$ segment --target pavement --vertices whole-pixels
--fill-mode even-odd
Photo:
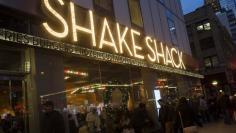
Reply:
[[[224,124],[223,121],[219,121],[221,122],[212,123],[204,125],[204,126],[203,128],[199,128],[199,133],[236,133],[236,123],[229,125]]]

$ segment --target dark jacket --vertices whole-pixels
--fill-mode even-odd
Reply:
[[[58,111],[51,111],[53,112],[46,113],[43,115],[42,124],[42,133],[65,133],[65,125],[63,117]]]
[[[184,128],[187,127],[195,125],[195,123],[196,117],[194,112],[190,105],[186,104],[180,104],[177,108],[177,112],[179,116],[180,121],[180,123],[182,118],[182,123]]]

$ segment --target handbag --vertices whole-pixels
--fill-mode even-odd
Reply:
[[[181,125],[183,129],[183,133],[198,133],[198,129],[197,126],[194,126],[184,127],[181,113],[179,111],[179,114]]]

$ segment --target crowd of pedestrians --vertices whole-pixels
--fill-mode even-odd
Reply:
[[[178,99],[161,99],[158,101],[161,107],[158,111],[158,123],[154,122],[149,116],[147,112],[146,106],[144,103],[140,103],[133,111],[128,111],[128,109],[121,108],[117,108],[105,107],[98,113],[97,107],[90,108],[89,112],[67,113],[66,114],[55,110],[53,102],[47,100],[43,105],[43,109],[41,117],[41,133],[63,133],[67,132],[72,133],[198,133],[198,127],[203,127],[206,123],[218,121],[223,119],[225,124],[233,124],[236,120],[236,96],[230,96],[226,94],[222,93],[217,96],[211,96],[207,97],[201,96],[196,96],[189,98],[182,97]],[[22,113],[18,113],[14,116],[8,114],[3,118],[1,118],[0,127],[0,133],[24,133],[25,128],[24,123],[23,115],[20,114]]]
[[[236,118],[236,96],[230,96],[226,94],[222,93],[221,94],[216,96],[212,96],[212,95],[207,98],[203,96],[197,96],[187,99],[184,97],[179,98],[181,99],[175,100],[166,100],[160,99],[158,103],[162,106],[161,107],[159,111],[159,121],[161,124],[161,133],[197,133],[198,131],[198,127],[203,127],[205,123],[214,122],[223,119],[225,124],[232,124],[236,121],[235,116]]]
[[[76,114],[68,114],[68,125],[69,133],[155,133],[158,129],[149,117],[146,108],[146,104],[140,103],[138,107],[131,112],[126,109],[112,108],[104,108],[99,115],[96,107],[92,108],[87,112],[82,112],[84,113],[79,112]],[[48,101],[44,103],[44,108],[42,120],[42,133],[65,133],[66,129],[65,125],[65,119],[63,119],[63,115],[56,111],[52,102]]]
[[[25,131],[25,125],[24,120],[23,113],[22,113],[18,111],[17,112],[16,110],[15,115],[13,115],[9,113],[6,114],[2,116],[1,120],[0,121],[0,133],[24,133]]]

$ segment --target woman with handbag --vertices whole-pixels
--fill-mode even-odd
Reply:
[[[183,133],[198,133],[198,130],[196,125],[195,124],[196,120],[196,116],[192,108],[188,103],[188,102],[185,97],[181,97],[183,98],[180,98],[179,103],[177,109],[177,110],[179,117],[180,123],[183,130]]]

